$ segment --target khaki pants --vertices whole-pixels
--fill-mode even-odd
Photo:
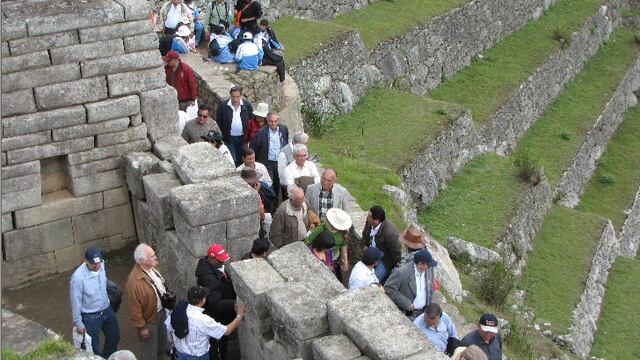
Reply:
[[[166,358],[167,344],[167,331],[164,323],[166,318],[166,311],[163,309],[157,313],[154,321],[148,324],[148,328],[150,333],[150,337],[142,342],[143,346],[141,356],[141,360],[157,360]]]

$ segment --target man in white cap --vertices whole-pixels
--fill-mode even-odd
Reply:
[[[335,240],[335,244],[332,249],[332,253],[337,277],[341,280],[341,271],[348,271],[349,264],[348,260],[347,241],[344,236],[350,236],[347,232],[352,225],[352,220],[349,214],[342,209],[332,208],[327,211],[327,221],[314,228],[312,232],[306,237],[305,242],[307,245],[311,245],[316,237],[321,233],[326,231],[332,235]]]
[[[464,346],[477,345],[486,354],[489,360],[498,360],[502,359],[502,340],[499,333],[498,320],[494,314],[486,313],[480,317],[477,329],[467,334],[462,340],[462,345]]]
[[[262,58],[264,53],[262,49],[256,45],[253,41],[253,36],[251,32],[245,32],[242,36],[243,41],[238,47],[236,51],[235,58],[236,63],[237,61],[237,67],[238,71],[243,70],[257,70],[262,62]]]

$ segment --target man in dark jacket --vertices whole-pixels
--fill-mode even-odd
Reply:
[[[259,31],[257,23],[258,19],[262,18],[263,13],[261,5],[259,1],[255,0],[239,0],[236,2],[235,11],[241,11],[240,20],[241,33],[248,31],[255,35]]]
[[[401,245],[398,239],[400,234],[392,222],[388,220],[382,207],[376,205],[371,208],[367,216],[367,221],[362,234],[362,239],[366,247],[373,246],[382,251],[384,255],[382,263],[375,268],[375,273],[382,285],[393,269],[401,261]]]
[[[251,141],[251,148],[254,149],[256,156],[256,161],[265,165],[270,176],[273,182],[272,188],[277,192],[280,187],[280,181],[278,169],[278,156],[280,152],[288,143],[288,128],[284,125],[279,123],[279,116],[277,112],[269,112],[267,115],[267,126],[261,128]]]
[[[222,246],[218,244],[212,244],[208,250],[207,256],[200,259],[197,266],[195,274],[197,278],[197,284],[208,289],[209,293],[204,307],[205,309],[204,313],[212,317],[218,322],[224,325],[231,323],[236,316],[235,305],[236,295],[229,277],[224,270],[224,264],[228,261],[230,257]],[[228,337],[224,336],[219,342],[214,339],[210,339],[211,349],[209,356],[210,360],[215,360],[224,358],[226,352]]]
[[[219,104],[216,114],[216,121],[222,133],[224,144],[228,147],[237,168],[242,162],[241,156],[244,143],[243,137],[245,129],[249,120],[253,113],[253,109],[250,102],[242,98],[242,88],[238,87],[232,87],[230,91],[230,98]]]
[[[165,67],[165,77],[168,84],[176,89],[180,110],[185,111],[187,107],[194,104],[197,97],[197,84],[192,69],[186,64],[181,62],[180,58],[177,52],[173,51],[169,51],[166,56],[161,57],[167,64]]]

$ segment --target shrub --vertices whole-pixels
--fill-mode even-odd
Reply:
[[[506,268],[502,262],[498,262],[486,269],[486,271],[480,282],[479,291],[479,296],[483,301],[492,306],[502,306],[505,302],[511,290],[515,284],[515,277],[508,268]]]
[[[514,154],[513,161],[514,166],[516,167],[517,175],[521,180],[530,184],[535,185],[539,183],[541,177],[541,173],[540,166],[537,159],[532,156],[528,150],[524,149],[518,151]]]
[[[572,35],[571,31],[566,28],[562,27],[556,27],[553,31],[553,39],[559,42],[561,49],[565,49],[569,47],[571,43],[572,39]]]
[[[612,174],[604,174],[600,176],[599,181],[601,184],[606,185],[613,185],[616,181],[616,179],[614,175]]]
[[[562,129],[560,133],[560,138],[564,140],[569,140],[571,137],[571,135],[569,131],[565,129]]]
[[[446,109],[443,109],[441,108],[437,110],[436,109],[436,114],[443,116],[449,115],[448,114],[447,112]]]
[[[301,108],[301,112],[303,116],[306,132],[311,135],[317,137],[321,137],[325,133],[333,128],[333,119],[324,117],[316,111],[308,107],[303,105]]]

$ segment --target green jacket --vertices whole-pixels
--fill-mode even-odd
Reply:
[[[233,23],[234,10],[233,6],[229,6],[226,1],[219,5],[215,0],[211,0],[208,4],[204,16],[203,23],[205,26],[205,30],[209,31],[208,26],[211,25],[216,25],[220,23],[220,20],[224,20],[231,24]]]
[[[322,232],[325,231],[329,232],[334,238],[335,242],[335,246],[332,249],[333,254],[333,258],[336,259],[340,254],[340,248],[347,246],[343,235],[341,231],[332,232],[328,229],[327,225],[323,223],[323,224],[316,226],[308,236],[306,237],[304,241],[307,246],[310,246],[318,235]]]

